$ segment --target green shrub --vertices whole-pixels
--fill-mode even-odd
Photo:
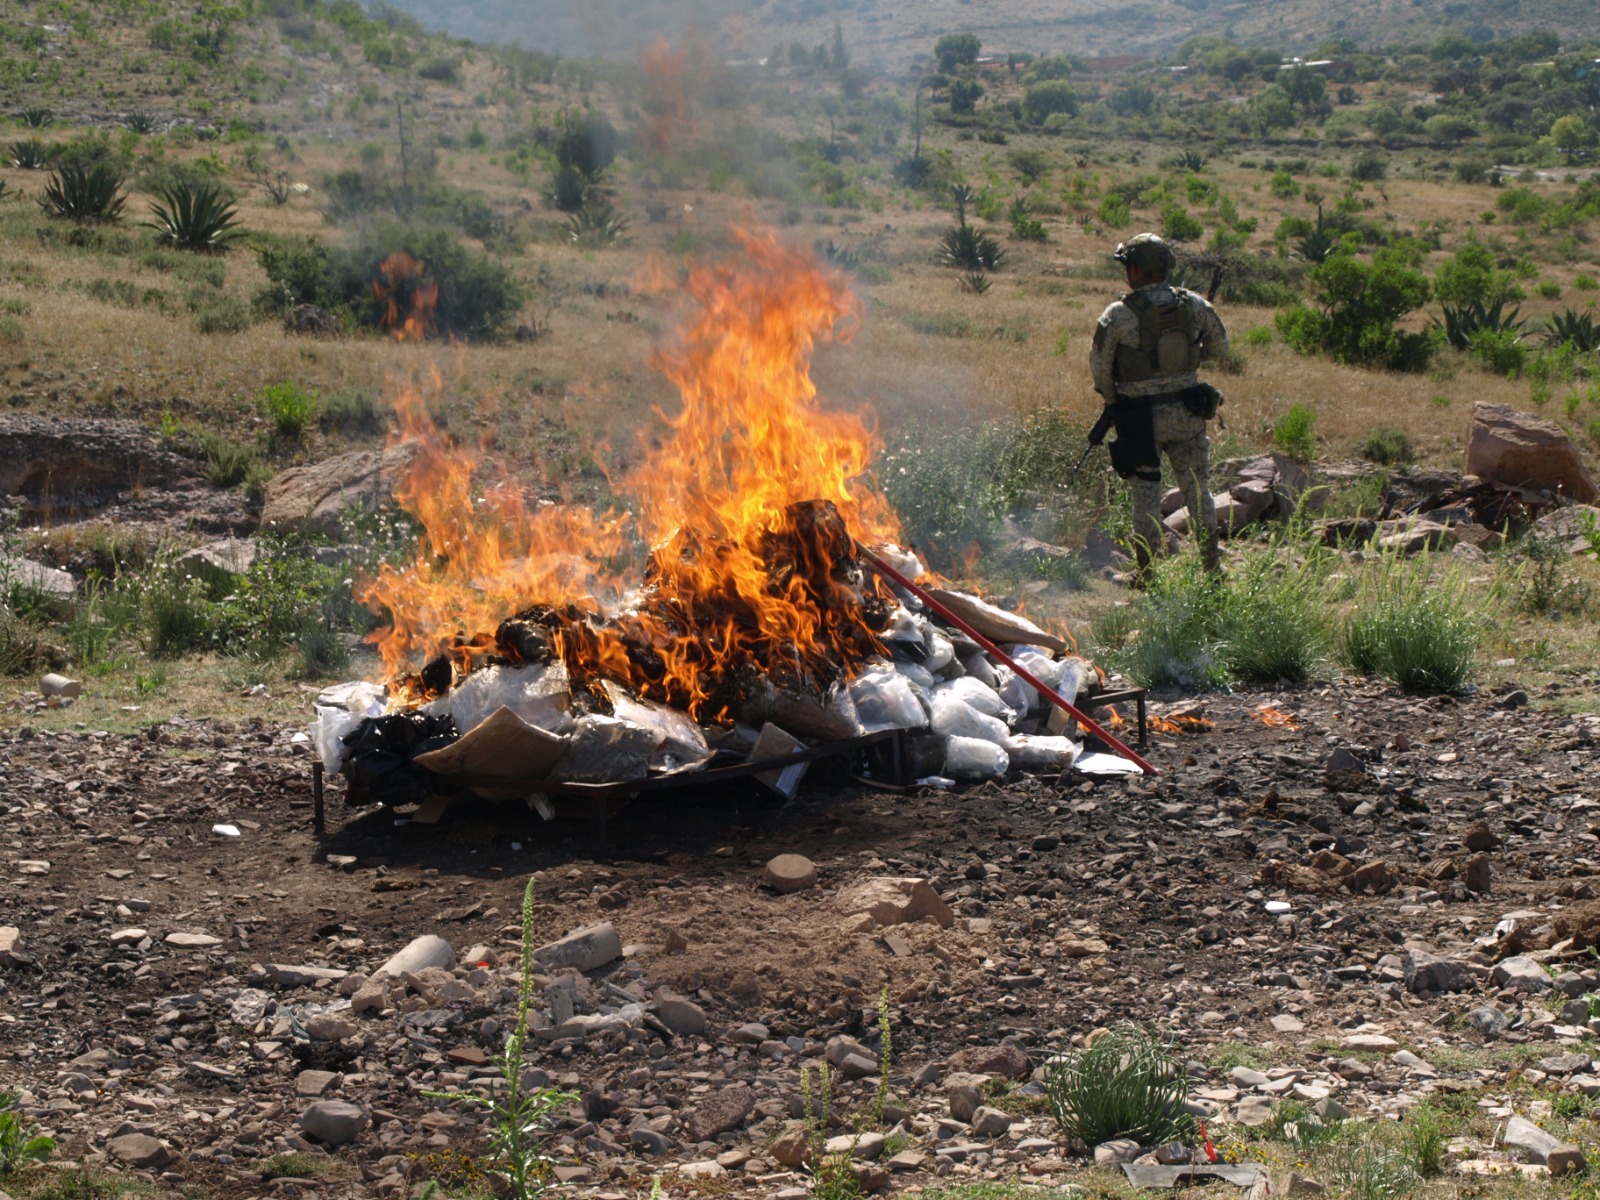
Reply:
[[[1408,434],[1401,430],[1381,426],[1369,433],[1362,447],[1362,455],[1370,461],[1383,465],[1410,463],[1414,458],[1414,449]]]
[[[1122,672],[1145,688],[1171,684],[1183,688],[1210,688],[1224,686],[1229,678],[1223,652],[1223,611],[1227,602],[1225,592],[1213,575],[1203,569],[1196,555],[1184,555],[1161,562],[1151,584],[1132,605],[1103,611],[1091,627],[1097,660]]]
[[[1161,236],[1170,241],[1199,241],[1204,235],[1204,226],[1184,208],[1176,203],[1170,203],[1163,206],[1161,212]]]
[[[1400,332],[1395,326],[1399,318],[1426,303],[1431,292],[1426,277],[1408,265],[1401,253],[1386,248],[1376,252],[1369,264],[1346,252],[1336,253],[1311,271],[1315,307],[1299,305],[1276,314],[1275,323],[1287,343],[1302,355],[1325,354],[1339,361],[1414,371],[1424,369],[1431,357],[1433,343],[1427,334]]]
[[[19,318],[13,315],[7,314],[0,317],[0,340],[8,342],[17,342],[23,340],[26,335],[26,330]]]
[[[1274,339],[1274,333],[1272,327],[1268,325],[1256,325],[1245,331],[1240,340],[1241,344],[1250,348],[1261,348],[1272,345]]]
[[[1120,1137],[1132,1138],[1144,1146],[1187,1137],[1193,1122],[1184,1109],[1188,1080],[1181,1060],[1170,1046],[1136,1025],[1123,1024],[1103,1034],[1087,1048],[1051,1056],[1045,1069],[1045,1087],[1050,1110],[1065,1135],[1091,1146]]]
[[[1494,374],[1515,378],[1520,377],[1527,366],[1529,350],[1518,334],[1510,330],[1492,331],[1487,330],[1474,334],[1470,343],[1473,356],[1488,370]]]
[[[1315,411],[1304,405],[1296,404],[1278,418],[1274,425],[1272,435],[1274,445],[1297,462],[1305,463],[1314,460],[1316,453],[1314,427],[1316,419]]]
[[[25,1123],[19,1111],[16,1093],[0,1092],[0,1180],[30,1163],[42,1163],[48,1159],[56,1144],[52,1138],[38,1134],[37,1128]]]
[[[204,289],[190,295],[188,305],[194,316],[194,324],[197,331],[203,334],[238,333],[248,329],[251,323],[251,313],[249,307],[242,301],[235,297],[209,289]]]
[[[209,433],[202,436],[201,449],[206,465],[207,481],[215,487],[232,488],[246,482],[257,462],[254,452],[248,448],[237,445],[219,435]]]
[[[1447,1141],[1446,1131],[1434,1111],[1424,1103],[1412,1108],[1403,1126],[1404,1150],[1412,1168],[1418,1175],[1427,1178],[1438,1176],[1442,1172]]]
[[[383,423],[375,394],[370,389],[356,388],[337,392],[321,401],[317,419],[324,430],[339,430],[346,434],[371,434],[380,431]]]
[[[1096,220],[1101,224],[1111,228],[1126,226],[1131,220],[1131,211],[1128,200],[1116,192],[1108,192],[1101,200],[1096,211]]]
[[[277,434],[292,440],[298,440],[316,419],[319,399],[315,390],[307,390],[295,381],[286,380],[263,386],[258,397],[258,404]]]
[[[1311,679],[1322,666],[1333,643],[1333,631],[1328,617],[1327,566],[1321,555],[1308,553],[1297,562],[1294,546],[1277,545],[1272,552],[1250,554],[1227,582],[1225,602],[1220,612],[1220,660],[1232,681],[1255,684],[1300,683]]]
[[[1345,663],[1360,674],[1384,676],[1409,692],[1455,692],[1465,683],[1480,634],[1479,622],[1464,595],[1464,583],[1457,574],[1435,579],[1427,555],[1411,561],[1390,553],[1365,580],[1357,604],[1343,631],[1341,650]]]
[[[200,253],[220,253],[232,241],[242,235],[237,210],[225,197],[219,185],[209,183],[196,187],[178,185],[160,190],[151,210],[153,219],[144,224],[155,231],[158,243],[182,250]]]
[[[1382,180],[1387,176],[1388,158],[1386,153],[1374,147],[1363,151],[1353,160],[1349,170],[1349,175],[1352,180],[1367,182]]]
[[[375,222],[349,243],[330,249],[309,240],[276,240],[259,247],[258,256],[271,284],[257,300],[271,310],[282,311],[299,304],[314,304],[337,313],[347,313],[356,324],[380,328],[388,312],[387,299],[375,296],[373,284],[384,279],[380,267],[392,254],[403,251],[422,264],[422,273],[409,282],[412,289],[437,284],[433,332],[472,341],[492,340],[522,307],[524,291],[500,261],[470,251],[445,229],[414,230],[395,223]]]

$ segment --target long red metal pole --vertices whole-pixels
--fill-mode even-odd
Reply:
[[[1099,738],[1119,754],[1152,776],[1160,774],[1151,764],[1075,706],[1024,668],[1019,663],[928,592],[866,547],[858,543],[859,553],[877,569],[915,596],[935,612],[971,638],[986,652],[1003,663],[1053,704],[1076,719],[1085,731]]]

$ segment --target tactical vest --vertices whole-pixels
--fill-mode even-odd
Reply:
[[[1185,302],[1189,292],[1173,287],[1171,303],[1158,305],[1145,288],[1131,292],[1122,301],[1137,315],[1139,322],[1139,345],[1135,347],[1124,344],[1117,346],[1114,360],[1116,381],[1123,383],[1143,382],[1155,378],[1180,374],[1196,370],[1201,362],[1193,307]]]

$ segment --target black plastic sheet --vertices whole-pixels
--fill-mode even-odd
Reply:
[[[419,803],[437,789],[437,777],[414,763],[416,756],[449,745],[461,736],[449,714],[434,716],[415,711],[368,718],[342,740],[346,750],[343,772],[350,781],[353,796],[357,801],[390,805]]]

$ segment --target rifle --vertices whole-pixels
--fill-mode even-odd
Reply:
[[[1089,432],[1086,446],[1074,469],[1075,473],[1081,470],[1093,450],[1103,444],[1113,424],[1111,406],[1107,405],[1103,409],[1098,419]]]

